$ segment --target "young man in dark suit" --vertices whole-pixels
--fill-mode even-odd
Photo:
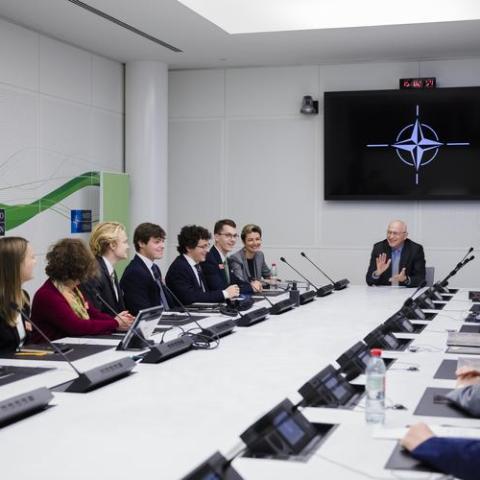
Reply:
[[[141,310],[162,304],[167,311],[175,303],[164,286],[161,273],[159,268],[153,261],[163,258],[166,233],[159,225],[148,223],[141,223],[135,230],[133,239],[136,252],[135,256],[131,261],[125,270],[121,279],[120,284],[124,294],[125,303],[130,312],[135,315]]]
[[[402,446],[409,451],[413,457],[424,463],[431,465],[437,470],[453,477],[465,480],[477,480],[480,467],[480,440],[471,438],[437,437],[429,427],[423,423],[417,423],[409,428],[408,432],[401,441]]]
[[[215,243],[207,254],[205,260],[201,265],[209,290],[224,290],[230,285],[238,285],[241,293],[251,294],[253,291],[249,283],[241,280],[230,270],[227,258],[228,253],[232,251],[235,246],[238,235],[236,231],[236,225],[234,221],[230,219],[224,219],[216,222],[214,229],[214,237]]]
[[[219,303],[239,295],[239,287],[236,285],[230,285],[225,288],[210,289],[207,283],[206,277],[200,264],[205,261],[211,236],[207,229],[200,226],[190,225],[182,228],[178,236],[178,248],[179,255],[170,266],[166,276],[166,284],[180,300],[184,304],[188,305],[196,302]]]
[[[425,259],[423,247],[407,238],[408,235],[406,223],[397,219],[389,224],[387,230],[387,238],[384,240],[375,244],[372,251],[368,270],[366,276],[366,281],[368,285],[390,285],[397,286],[416,287],[422,283],[425,279]]]

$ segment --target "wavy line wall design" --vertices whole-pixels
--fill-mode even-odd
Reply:
[[[100,172],[86,172],[72,179],[41,198],[28,204],[10,205],[0,203],[0,208],[5,208],[6,218],[6,231],[12,229],[28,221],[38,214],[53,207],[74,193],[88,186],[100,186]]]

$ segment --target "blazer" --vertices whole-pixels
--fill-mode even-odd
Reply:
[[[182,253],[173,262],[170,266],[166,275],[166,281],[167,285],[179,299],[183,304],[188,305],[196,302],[217,303],[225,301],[222,289],[210,290],[208,288],[205,275],[201,274],[202,280],[207,291],[205,293],[198,283],[197,279],[190,265]]]
[[[93,305],[89,305],[87,309],[90,318],[89,320],[79,318],[72,309],[67,301],[54,285],[49,278],[40,288],[34,296],[32,304],[32,321],[47,335],[49,339],[53,340],[69,336],[75,336],[103,334],[109,334],[115,331],[118,327],[117,321],[111,316],[103,313],[96,309]],[[32,335],[32,339],[33,343],[44,343],[44,338],[34,331]]]
[[[120,281],[120,285],[123,292],[125,304],[129,312],[133,315],[137,315],[140,310],[160,305],[162,304],[159,286],[154,279],[151,272],[143,260],[137,255],[135,255],[125,270]],[[165,295],[170,306],[175,305],[168,291],[164,290]]]
[[[480,468],[480,440],[475,439],[458,438],[432,437],[422,443],[410,453],[413,457],[436,468],[438,470],[459,479],[468,480],[478,480]]]
[[[227,282],[226,276],[222,259],[218,250],[214,245],[207,254],[205,262],[201,262],[201,267],[206,279],[207,285],[209,290],[225,290],[230,285],[238,285],[241,293],[252,294],[253,290],[249,282],[246,282],[237,277],[233,271],[230,271],[230,282]]]
[[[245,282],[249,282],[254,279],[259,280],[262,278],[271,278],[271,270],[266,264],[263,252],[259,251],[254,255],[254,265],[255,275],[252,277],[249,270],[246,256],[245,255],[245,251],[243,248],[233,254],[228,258],[230,269],[239,279]]]
[[[17,328],[6,323],[5,319],[0,315],[0,353],[11,353],[16,351],[20,343],[20,339]],[[22,310],[24,314],[28,317],[30,316],[30,308],[28,304],[25,304]],[[28,343],[30,334],[27,330],[26,332],[25,343]],[[20,321],[24,322],[22,317]]]
[[[407,238],[404,243],[401,255],[399,267],[399,273],[404,267],[406,270],[406,274],[410,279],[410,284],[402,283],[400,285],[411,287],[416,287],[422,283],[425,279],[425,259],[423,247]],[[375,244],[372,250],[371,255],[370,262],[366,276],[366,283],[369,285],[391,285],[389,281],[392,275],[391,265],[378,279],[373,279],[372,274],[376,269],[376,258],[382,253],[386,253],[387,258],[391,258],[391,254],[392,250],[386,239]]]
[[[475,384],[473,385],[467,386],[460,388],[456,388],[451,391],[445,396],[454,402],[457,406],[465,411],[473,417],[480,417],[480,384]]]
[[[118,300],[117,300],[110,275],[106,263],[102,257],[96,257],[99,268],[99,275],[96,277],[82,284],[81,288],[89,302],[91,304],[96,308],[106,314],[113,315],[111,310],[102,302],[97,298],[97,292],[118,314],[126,309],[121,288],[117,279],[116,283],[118,294]]]

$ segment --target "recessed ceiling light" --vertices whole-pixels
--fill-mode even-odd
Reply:
[[[388,25],[459,21],[480,19],[480,2],[476,0],[406,0],[395,2],[382,0],[219,0],[178,0],[183,4],[230,34],[307,30]]]

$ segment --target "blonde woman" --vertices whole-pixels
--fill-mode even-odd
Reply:
[[[28,294],[22,290],[22,285],[33,278],[33,273],[36,262],[36,258],[30,243],[22,237],[6,237],[0,239],[0,353],[9,353],[14,351],[26,341],[32,326],[24,322],[21,315],[16,311],[15,306],[22,310],[27,317],[30,315],[30,310]]]

